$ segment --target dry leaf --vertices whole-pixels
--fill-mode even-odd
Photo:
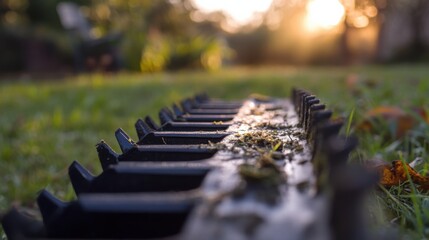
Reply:
[[[407,181],[410,178],[413,183],[419,185],[419,188],[423,190],[429,190],[429,177],[423,176],[410,166],[406,163],[404,163],[399,160],[396,160],[389,164],[383,161],[377,161],[370,163],[370,167],[375,169],[379,172],[380,176],[380,184],[386,187],[398,186],[402,183]],[[409,173],[409,178],[407,177]]]
[[[365,119],[356,127],[360,130],[373,133],[378,131],[374,125],[374,120],[380,120],[390,125],[394,125],[394,133],[396,138],[402,137],[410,130],[415,127],[418,123],[417,119],[412,114],[408,114],[399,107],[394,107],[383,106],[372,109],[365,114]],[[429,123],[429,118],[426,112],[423,108],[417,108],[413,110],[427,122]]]

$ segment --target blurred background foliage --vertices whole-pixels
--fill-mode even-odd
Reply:
[[[231,55],[229,49],[222,38],[202,25],[191,20],[190,13],[194,8],[187,0],[174,2],[168,1],[113,0],[105,1],[98,0],[86,1],[73,0],[69,1],[78,4],[82,13],[91,25],[91,35],[95,38],[100,38],[113,32],[121,35],[120,51],[124,68],[134,71],[153,72],[164,70],[174,70],[186,68],[198,68],[213,70],[220,68],[223,61]],[[2,19],[0,33],[0,49],[3,54],[0,60],[0,72],[30,71],[43,72],[47,70],[69,71],[73,64],[73,50],[68,36],[62,26],[55,6],[62,1],[52,0],[29,1],[25,0],[5,0],[0,3],[0,18]]]
[[[120,36],[118,46],[121,68],[133,71],[154,72],[166,70],[197,69],[216,70],[227,64],[336,64],[385,63],[401,61],[424,61],[428,59],[429,33],[429,0],[327,0],[273,0],[269,9],[245,25],[235,26],[228,15],[221,11],[205,12],[199,10],[193,0],[70,0],[78,5],[80,11],[91,26],[90,33],[92,38],[99,39],[114,33]],[[56,72],[62,73],[76,70],[74,62],[76,50],[62,25],[56,8],[60,0],[0,0],[0,50],[3,54],[0,58],[0,73],[21,72],[35,73]],[[98,59],[84,58],[85,70],[110,70],[103,65],[111,63],[111,59],[102,56]],[[337,12],[339,17],[334,24],[316,22],[335,14],[329,4],[341,1],[342,7]]]

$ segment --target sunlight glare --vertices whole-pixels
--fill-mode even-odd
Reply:
[[[266,12],[269,8],[271,6],[272,0],[193,0],[194,6],[201,11],[205,13],[209,13],[213,12],[220,11],[224,13],[233,20],[235,24],[240,25],[245,25],[251,23],[254,19],[256,14]]]
[[[306,26],[308,30],[313,31],[323,29],[331,29],[338,25],[343,19],[345,14],[344,6],[337,0],[310,0],[307,5],[306,8],[307,13],[306,18]]]

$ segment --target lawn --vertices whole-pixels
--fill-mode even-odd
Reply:
[[[361,121],[366,111],[381,105],[399,106],[405,110],[409,110],[415,107],[424,107],[429,111],[429,72],[426,65],[397,65],[385,66],[337,68],[333,67],[234,68],[212,73],[198,72],[181,72],[146,75],[122,73],[115,75],[85,75],[63,79],[55,79],[40,81],[25,79],[6,79],[0,83],[0,211],[4,211],[14,204],[33,207],[36,195],[40,189],[46,188],[62,199],[73,199],[74,194],[67,175],[67,169],[73,160],[77,160],[97,175],[101,170],[94,145],[104,138],[115,150],[120,151],[114,140],[114,132],[119,126],[136,138],[133,126],[136,120],[147,115],[155,116],[160,108],[201,91],[207,92],[210,96],[229,99],[243,98],[254,92],[279,97],[288,97],[292,86],[296,86],[307,89],[315,94],[335,112],[336,116],[347,120],[352,112],[350,133],[356,133],[355,125]],[[392,190],[382,190],[372,194],[370,211],[374,213],[375,221],[380,224],[392,224],[410,229],[411,236],[428,235],[429,215],[425,207],[429,202],[429,198],[425,194],[411,191],[411,195],[405,188],[399,187]],[[419,142],[412,139],[385,139],[376,134],[359,134],[361,145],[352,157],[354,161],[362,161],[376,157],[390,161],[402,158],[409,162],[418,157],[425,159],[419,170],[424,174],[429,167],[428,151],[429,131],[427,126],[419,130],[424,139]],[[348,87],[346,79],[350,78],[350,74],[356,74],[371,86],[360,83],[356,85],[354,91]],[[403,142],[407,143],[405,149]]]

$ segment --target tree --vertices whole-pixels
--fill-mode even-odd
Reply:
[[[425,0],[391,0],[389,1],[379,1],[377,6],[384,20],[380,24],[380,34],[378,43],[380,60],[385,61],[399,60],[414,61],[424,60],[424,58],[428,56],[428,51],[424,37],[425,26],[427,26],[427,19],[425,18],[429,10],[429,1]]]

